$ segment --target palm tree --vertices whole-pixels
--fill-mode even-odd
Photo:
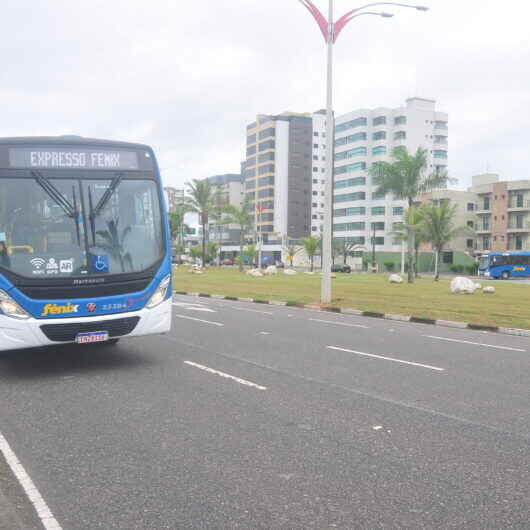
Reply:
[[[412,254],[408,252],[407,261],[408,270],[412,270],[414,277],[418,277],[418,261],[419,249],[422,243],[428,242],[423,221],[424,221],[424,208],[422,207],[413,206],[405,210],[403,217],[403,222],[397,224],[397,230],[389,234],[401,240],[408,241],[409,231],[414,232],[414,244],[413,248],[414,254],[414,260],[411,260]]]
[[[313,272],[314,264],[314,256],[317,254],[321,244],[321,239],[316,237],[308,237],[303,239],[303,243],[305,251],[310,260],[311,269],[310,267],[311,272]]]
[[[427,174],[428,167],[427,150],[419,147],[414,155],[409,154],[406,148],[398,147],[392,151],[392,162],[375,162],[370,169],[370,174],[378,185],[377,193],[392,193],[396,199],[406,200],[410,209],[413,205],[415,199],[420,195],[438,188],[444,188],[450,180],[446,173]],[[409,284],[413,282],[414,261],[412,254],[415,244],[415,231],[412,227],[407,226],[408,237],[407,242],[409,258],[408,279]]]
[[[122,271],[125,272],[125,265],[128,265],[131,271],[133,267],[131,255],[124,252],[124,246],[125,240],[131,231],[131,227],[127,226],[122,232],[120,237],[119,228],[119,218],[106,221],[107,226],[107,230],[97,230],[96,235],[103,239],[103,242],[98,242],[95,246],[107,252],[115,259],[119,261]]]
[[[255,245],[247,245],[244,250],[244,257],[246,257],[249,264],[250,266],[253,263],[258,253],[258,251]]]
[[[208,180],[203,180],[193,179],[192,182],[185,183],[189,189],[189,196],[187,200],[187,204],[191,211],[198,213],[199,217],[199,221],[202,227],[202,262],[204,267],[206,260],[206,248],[207,232],[206,228],[209,216],[215,207],[215,199],[216,193],[214,188]]]
[[[290,263],[290,266],[292,269],[293,265],[293,261],[295,256],[301,251],[301,247],[291,244],[292,245],[285,246],[284,249],[286,256]]]
[[[177,240],[179,244],[183,244],[184,234],[188,229],[187,225],[184,222],[185,214],[192,211],[189,205],[184,203],[181,203],[176,206],[174,210],[170,212],[169,217],[170,230],[171,234],[173,240]]]
[[[463,232],[471,230],[467,227],[454,227],[454,221],[457,205],[450,205],[447,201],[442,201],[441,206],[436,206],[431,204],[423,206],[424,214],[424,225],[426,234],[428,239],[431,243],[435,254],[435,281],[439,280],[439,256],[445,246],[456,236]]]
[[[243,250],[244,236],[246,232],[252,225],[251,203],[249,199],[246,197],[240,207],[233,205],[227,205],[221,210],[227,215],[220,221],[224,224],[233,224],[238,226],[239,232],[239,240],[240,252],[239,254],[242,259],[243,255]],[[243,261],[241,258],[239,265],[239,270],[243,271]]]

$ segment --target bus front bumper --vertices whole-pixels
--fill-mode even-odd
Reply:
[[[168,333],[171,327],[172,300],[171,298],[152,309],[143,309],[139,311],[79,318],[38,319],[17,320],[0,314],[0,351],[4,351],[62,344],[66,344],[73,341],[60,342],[49,340],[41,329],[42,325],[81,324],[90,324],[96,322],[101,322],[101,331],[105,331],[105,322],[133,317],[139,317],[139,321],[133,331],[123,336],[130,337]]]

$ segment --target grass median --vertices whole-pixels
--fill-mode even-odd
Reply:
[[[425,318],[459,321],[488,326],[500,326],[530,329],[530,285],[498,281],[486,283],[496,288],[496,294],[484,294],[481,290],[472,295],[453,295],[450,291],[448,278],[435,283],[431,277],[420,278],[413,284],[389,284],[387,275],[355,274],[337,274],[333,282],[333,306],[376,312],[410,315]],[[188,273],[188,267],[175,267],[174,290],[267,300],[284,301],[299,304],[318,303],[320,295],[320,275],[299,274],[294,276],[285,276],[281,270],[277,276],[253,277],[240,272],[235,268],[210,268],[200,275]]]

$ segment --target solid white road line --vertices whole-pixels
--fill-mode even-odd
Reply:
[[[309,318],[311,319],[307,319],[310,321],[329,324],[344,326],[349,327],[353,327],[360,328],[369,329],[369,326],[364,325],[347,323],[332,321],[317,319]]]
[[[222,323],[204,320],[192,317],[181,315],[175,314],[172,316],[179,318],[205,323],[218,326],[221,327],[225,325]]]
[[[274,313],[272,312],[255,310],[253,309],[237,307],[231,307],[231,309],[250,312],[262,314],[273,315]]]
[[[437,367],[429,365],[418,363],[388,357],[362,352],[352,350],[338,347],[331,346],[327,346],[328,349],[336,350],[355,354],[394,362],[415,366],[424,368],[436,371],[445,371],[444,368]]]
[[[261,386],[254,383],[241,378],[236,377],[226,373],[210,368],[200,364],[189,361],[184,361],[185,364],[192,366],[212,374],[235,381],[240,384],[258,389],[259,390],[267,390],[267,387]]]
[[[181,307],[185,309],[190,310],[204,312],[210,312],[215,313],[216,311],[207,307],[203,305],[195,304],[190,304],[177,302],[173,302],[172,305],[174,306]]]
[[[423,335],[423,337],[440,340],[460,343],[486,347],[514,351],[522,352],[526,352],[526,350],[522,349],[504,346],[481,343],[457,339],[435,336],[427,335]]]
[[[12,471],[29,499],[33,505],[43,525],[46,530],[63,530],[59,524],[46,504],[44,500],[30,477],[27,473],[8,443],[4,436],[0,432],[0,450]]]

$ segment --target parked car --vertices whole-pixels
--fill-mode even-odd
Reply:
[[[226,258],[221,261],[222,266],[223,265],[234,265],[234,260],[229,258]]]
[[[351,273],[351,268],[349,265],[345,264],[333,264],[331,270],[333,272],[347,273]]]

